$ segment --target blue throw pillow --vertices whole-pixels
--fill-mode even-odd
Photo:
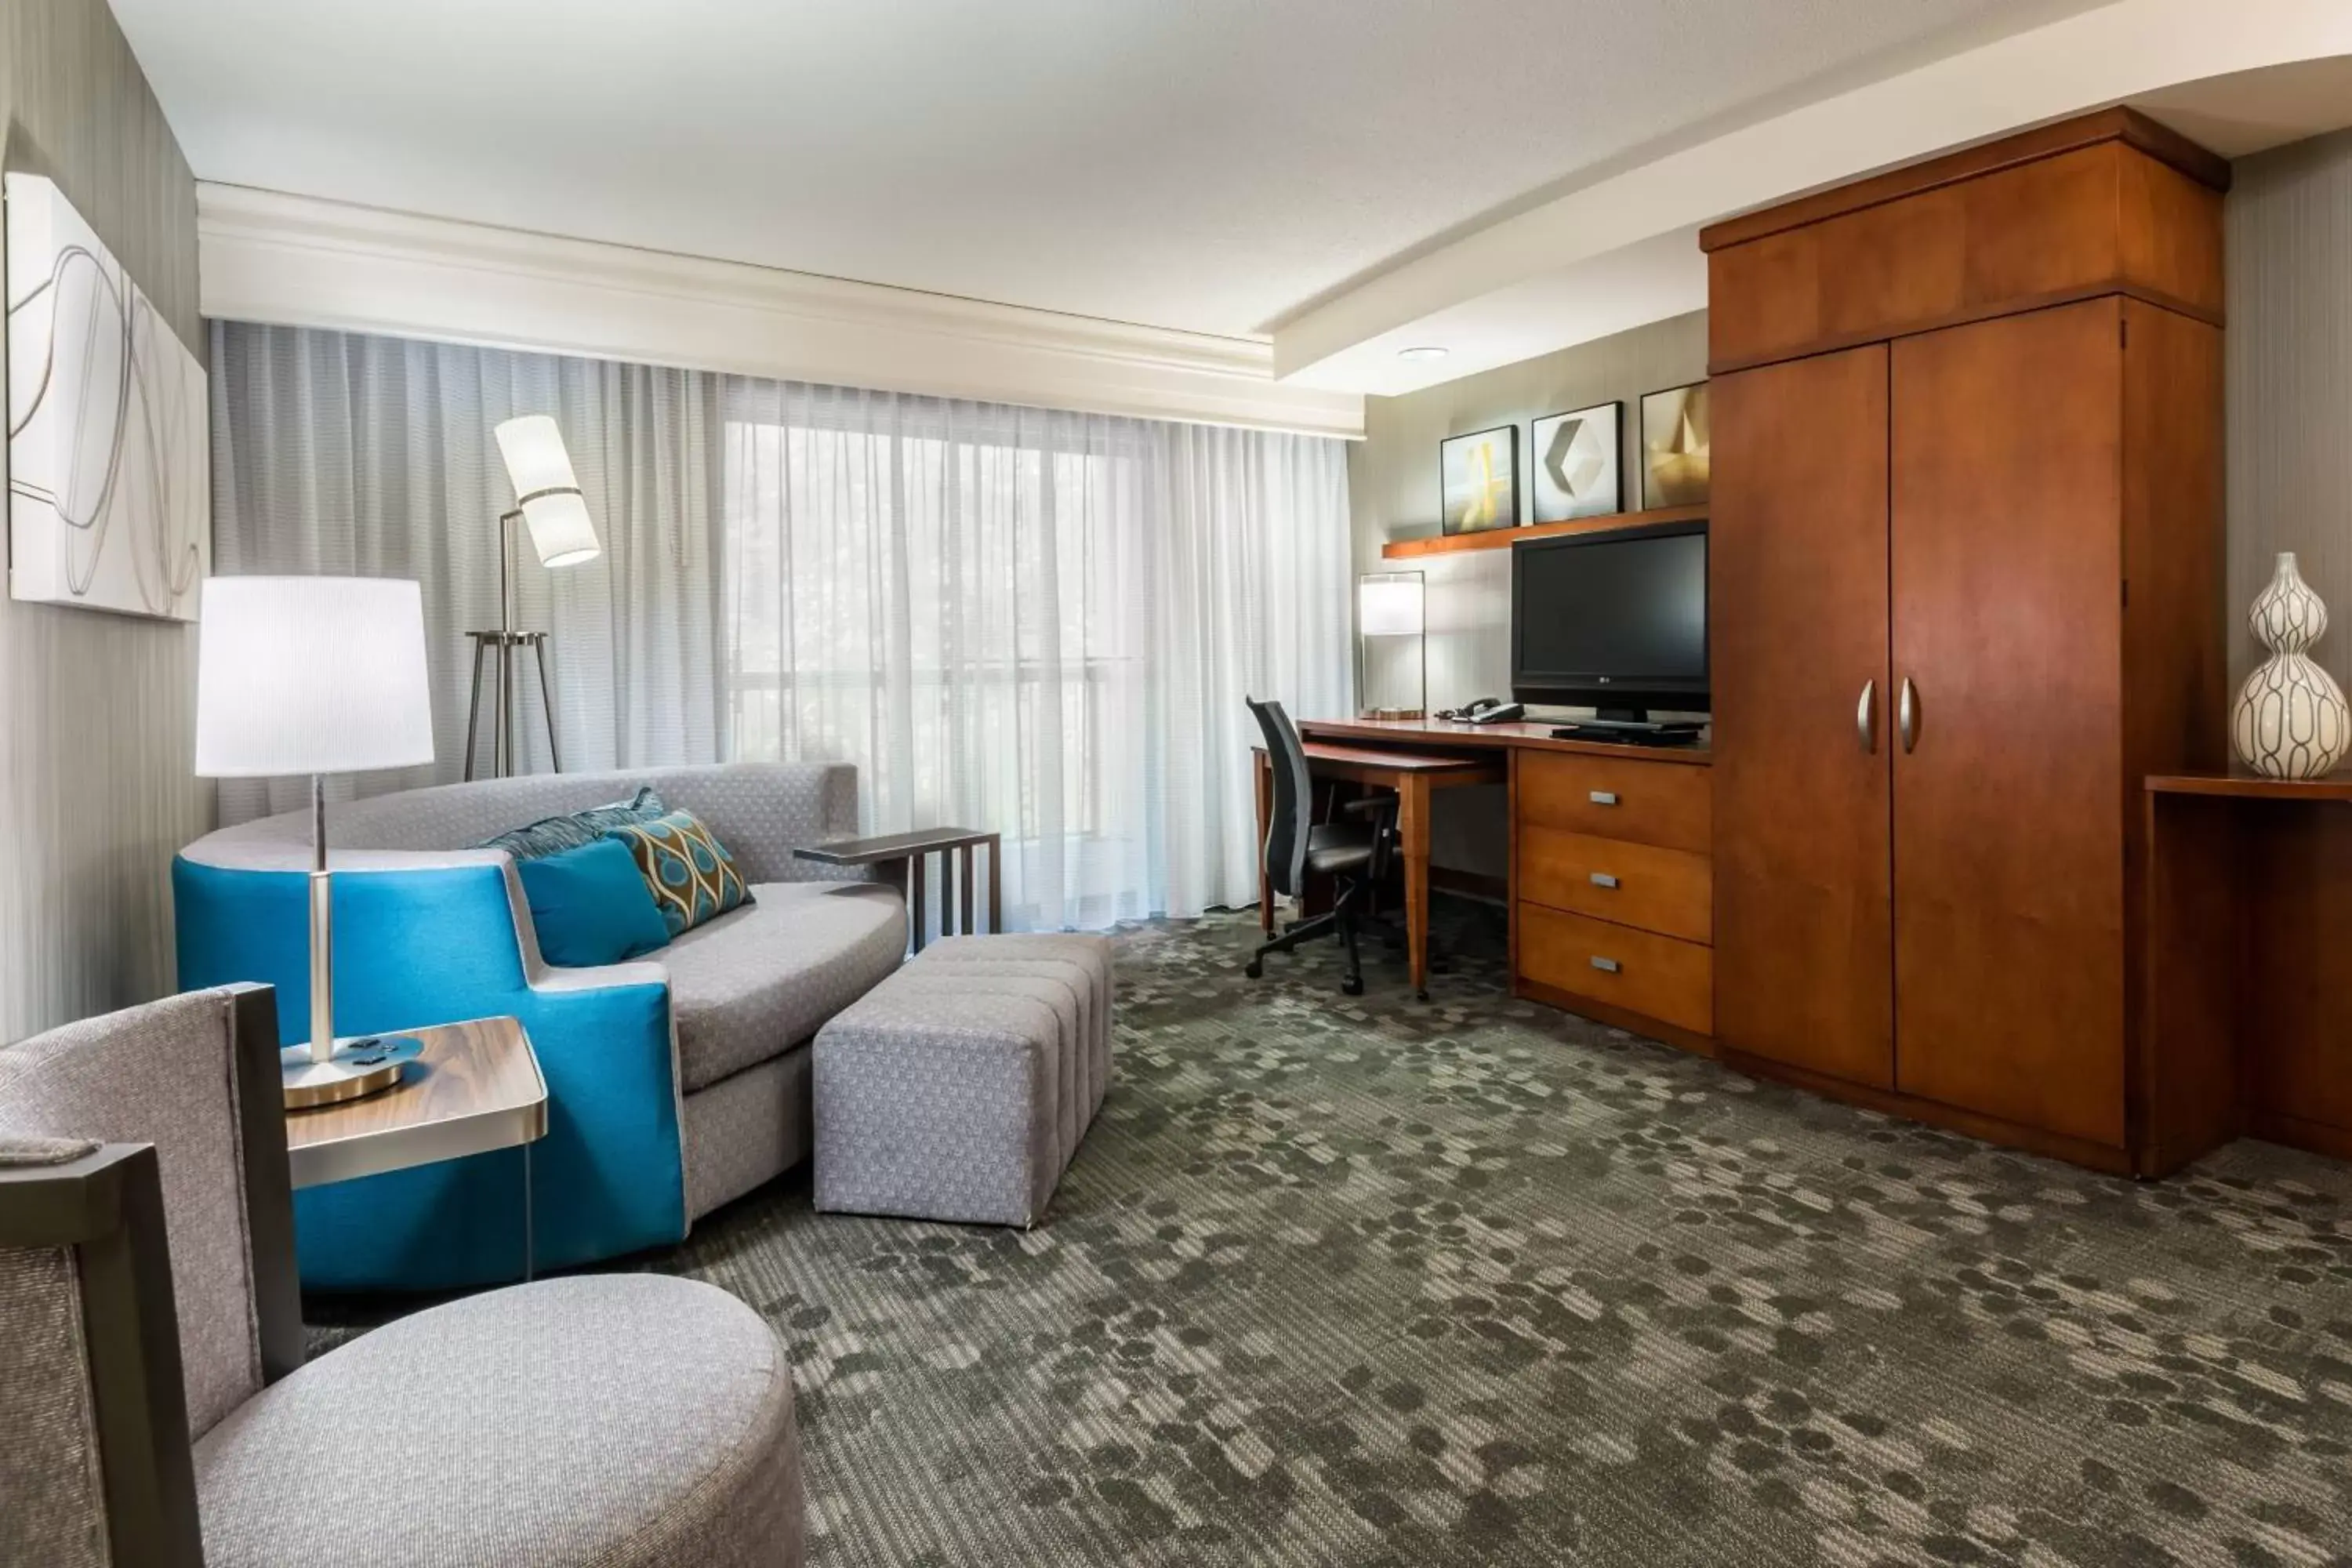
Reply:
[[[583,847],[533,858],[520,859],[517,863],[543,957],[551,964],[567,967],[597,967],[643,956],[667,945],[670,931],[628,848],[615,840],[599,840]]]
[[[654,821],[664,816],[668,808],[652,786],[644,786],[630,800],[612,803],[573,813],[544,818],[523,826],[504,831],[484,841],[477,847],[506,849],[519,861],[551,855],[593,843],[610,830],[631,823]]]

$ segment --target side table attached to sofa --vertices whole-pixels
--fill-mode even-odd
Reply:
[[[1003,931],[1001,837],[996,832],[954,827],[937,827],[898,834],[829,841],[795,849],[798,858],[839,867],[875,868],[907,898],[912,950],[919,953],[926,942],[928,857],[937,852],[940,857],[941,934],[956,932],[960,908],[961,934],[977,933],[973,850],[985,846],[988,868],[988,931]]]

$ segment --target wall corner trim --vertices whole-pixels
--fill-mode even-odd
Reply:
[[[210,318],[405,337],[1094,413],[1356,438],[1363,435],[1362,396],[1276,382],[1270,342],[1121,323],[744,264],[436,218],[247,187],[205,183],[197,187],[202,311]]]

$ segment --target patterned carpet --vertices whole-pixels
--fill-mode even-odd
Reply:
[[[2247,1142],[2157,1186],[2114,1181],[1752,1083],[1704,1061],[1506,996],[1497,914],[1454,910],[1442,931],[1457,959],[1416,1005],[1395,962],[1369,966],[1366,997],[1341,998],[1330,943],[1243,979],[1251,916],[1150,925],[1123,932],[1118,1078],[1043,1226],[1033,1235],[815,1215],[795,1179],[715,1216],[662,1266],[719,1282],[768,1314],[790,1342],[800,1394],[814,1562],[837,1567],[1058,1563],[1203,1564],[2287,1564],[2352,1563],[2352,1168]]]

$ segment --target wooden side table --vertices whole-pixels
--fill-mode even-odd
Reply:
[[[2352,967],[2343,957],[2352,941],[2352,772],[2311,781],[2275,780],[2239,773],[2152,775],[2145,779],[2147,870],[2140,961],[2142,1048],[2122,1066],[2138,1116],[2138,1174],[2160,1177],[2241,1134],[2250,1135],[2339,1159],[2352,1159]]]
[[[531,1145],[548,1131],[547,1089],[527,1033],[515,1017],[498,1017],[401,1031],[422,1041],[422,1053],[406,1067],[398,1086],[371,1097],[286,1113],[292,1185],[297,1189],[339,1182],[509,1148],[520,1148],[523,1153],[524,1276],[533,1270]]]
[[[874,866],[902,892],[908,907],[912,951],[920,952],[925,942],[924,920],[927,857],[933,853],[941,854],[942,935],[956,931],[960,906],[961,933],[975,934],[977,925],[972,851],[984,845],[987,850],[989,931],[1002,931],[1001,841],[998,833],[964,828],[940,827],[899,834],[833,841],[794,849],[795,858],[831,865]]]

